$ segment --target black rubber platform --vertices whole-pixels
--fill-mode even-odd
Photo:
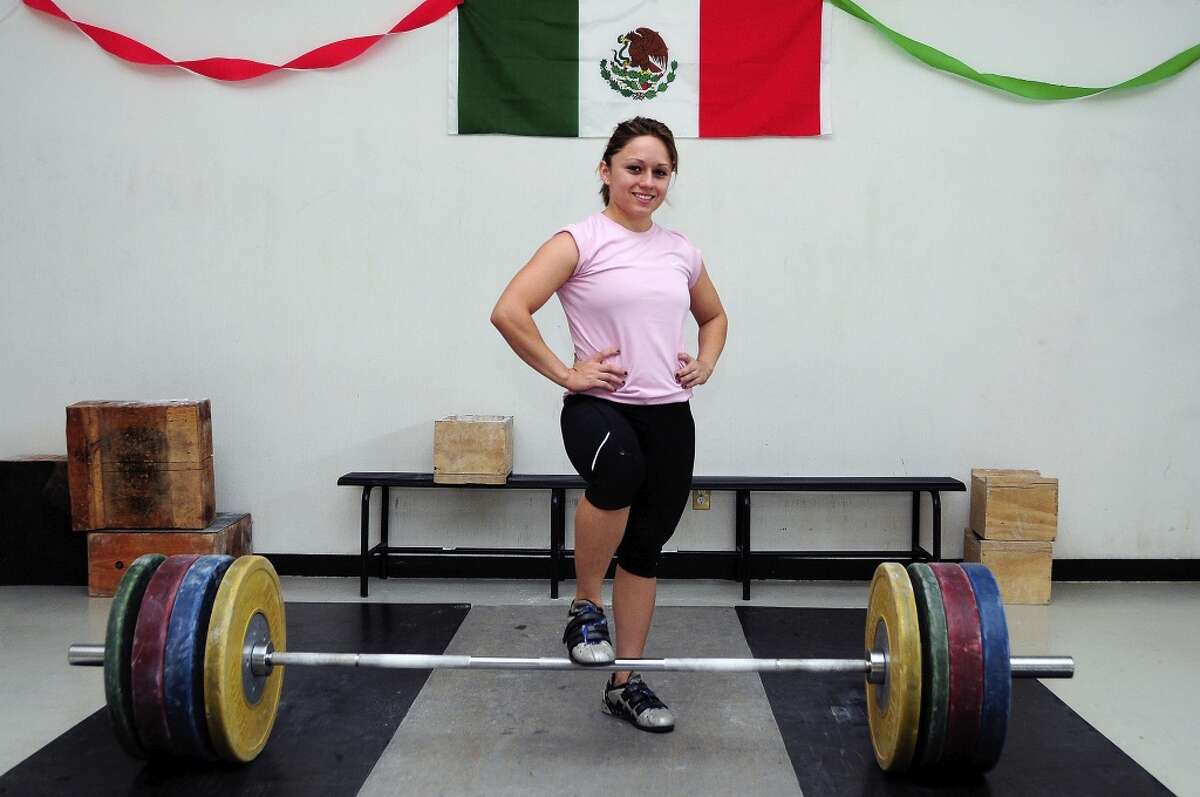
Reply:
[[[294,668],[287,673],[279,714],[271,739],[262,755],[249,765],[182,766],[177,763],[144,763],[125,754],[116,741],[103,708],[0,777],[0,795],[298,795],[356,795],[427,680],[428,671]],[[1053,797],[1170,794],[1159,782],[1036,681],[1015,681],[1008,738],[998,766],[986,776],[962,780],[927,780],[887,776],[877,768],[869,745],[862,678],[764,674],[762,681],[793,768],[805,796],[881,794],[1049,795]],[[298,650],[443,653],[468,612],[467,605],[287,604],[289,647]],[[861,651],[864,610],[738,607],[737,612],[751,650],[755,657],[854,657]],[[547,649],[557,654],[556,640],[547,640]]]
[[[287,670],[280,708],[271,738],[260,757],[248,765],[182,765],[175,762],[149,764],[126,755],[117,743],[103,708],[0,777],[0,795],[223,795],[277,795],[333,797],[356,794],[428,678],[429,671],[297,667]],[[286,606],[288,647],[295,650],[424,653],[443,652],[469,610],[467,605],[403,605],[340,603],[291,603]]]
[[[1087,797],[1172,794],[1164,786],[1037,681],[1014,680],[1010,723],[1002,756],[994,770],[982,777],[939,779],[888,776],[876,766],[869,741],[863,681],[856,677],[818,677],[800,674],[762,674],[762,681],[804,796],[885,794],[908,795],[940,794]],[[864,609],[736,608],[753,656],[767,658],[810,657],[853,658],[863,651]]]

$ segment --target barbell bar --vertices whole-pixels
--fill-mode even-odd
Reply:
[[[567,658],[547,657],[498,657],[440,654],[355,653],[276,651],[269,645],[260,644],[251,647],[245,655],[250,671],[256,676],[267,676],[276,666],[328,666],[414,670],[463,669],[602,672],[624,671],[741,673],[750,672],[803,672],[813,674],[842,674],[863,675],[871,683],[882,684],[886,679],[887,664],[883,652],[871,651],[866,659],[800,658],[649,658],[617,659],[612,664],[587,666],[580,665]],[[1075,666],[1073,658],[1068,656],[1025,656],[1009,658],[1013,678],[1073,678]],[[75,666],[104,666],[105,646],[101,644],[76,643],[68,647],[68,663]]]
[[[1006,733],[1011,678],[1071,678],[1076,668],[1070,656],[1010,656],[1000,593],[990,571],[980,565],[883,563],[871,583],[863,658],[699,658],[619,659],[605,666],[581,666],[564,657],[527,658],[432,654],[304,652],[286,650],[282,595],[275,571],[264,557],[201,557],[184,569],[181,557],[147,556],[133,562],[115,595],[105,644],[71,644],[67,661],[73,666],[104,666],[107,703],[117,737],[128,752],[147,757],[184,750],[208,750],[208,757],[243,762],[255,759],[270,735],[279,703],[283,669],[292,666],[328,666],[426,670],[465,669],[548,671],[751,672],[859,675],[865,679],[871,742],[879,765],[888,772],[901,772],[913,766],[953,766],[985,771],[996,763]],[[136,628],[138,639],[158,639],[169,651],[151,660],[172,671],[170,682],[184,693],[137,694],[137,684],[164,682],[139,668],[144,657],[129,654]],[[171,732],[187,739],[162,739],[137,728],[138,717],[151,716],[147,703],[167,717]],[[169,633],[147,634],[143,624],[169,624]],[[972,729],[970,738],[950,737],[949,727]],[[188,651],[189,660],[170,657],[177,648]],[[143,598],[156,612],[141,612]],[[921,601],[915,600],[914,583],[920,587]],[[178,616],[183,606],[190,607],[184,620]],[[934,667],[939,655],[948,666]],[[948,585],[942,596],[938,580]]]

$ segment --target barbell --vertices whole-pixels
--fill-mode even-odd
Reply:
[[[609,671],[762,672],[860,675],[864,678],[870,739],[878,763],[886,772],[941,768],[986,771],[996,764],[1002,749],[1011,705],[1011,678],[1068,678],[1074,675],[1074,660],[1066,656],[1011,657],[1003,606],[994,577],[983,565],[943,563],[881,564],[874,573],[869,595],[863,657],[839,659],[680,658],[620,659],[609,665],[582,667],[565,658],[516,658],[458,655],[305,652],[287,651],[283,599],[277,574],[266,558],[150,554],[133,561],[114,594],[104,644],[71,644],[67,661],[76,666],[103,666],[107,709],[118,741],[127,752],[140,758],[180,757],[249,763],[263,750],[275,723],[285,666],[339,666],[405,669],[472,669]]]

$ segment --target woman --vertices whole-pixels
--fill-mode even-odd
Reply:
[[[588,485],[575,514],[576,591],[563,639],[574,662],[587,666],[642,656],[655,605],[657,559],[684,511],[691,483],[696,438],[689,402],[693,388],[708,381],[724,346],[728,320],[697,249],[682,235],[655,224],[651,217],[665,199],[679,160],[672,132],[658,121],[639,117],[617,125],[598,167],[605,210],[564,228],[544,243],[504,290],[490,319],[524,362],[567,390],[560,420],[567,456]],[[668,732],[674,728],[674,716],[636,673],[615,672],[605,688],[603,710],[650,732]],[[556,292],[566,314],[574,346],[574,364],[569,367],[559,360],[543,340],[531,316]],[[603,606],[602,580],[615,551],[618,563],[612,592],[617,635],[614,654]],[[683,322],[689,309],[699,325],[698,353],[694,358],[682,349]]]

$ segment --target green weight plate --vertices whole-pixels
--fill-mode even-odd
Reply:
[[[131,675],[132,647],[138,613],[146,587],[154,573],[166,557],[160,554],[147,554],[138,558],[130,565],[115,591],[108,619],[105,644],[104,677],[106,703],[116,737],[122,748],[135,757],[146,758],[147,754],[136,733],[132,702]]]
[[[940,762],[945,739],[949,706],[949,671],[950,667],[946,616],[937,579],[930,567],[923,563],[914,563],[908,566],[918,610],[922,649],[922,699],[921,722],[914,762],[922,768],[936,767]]]

